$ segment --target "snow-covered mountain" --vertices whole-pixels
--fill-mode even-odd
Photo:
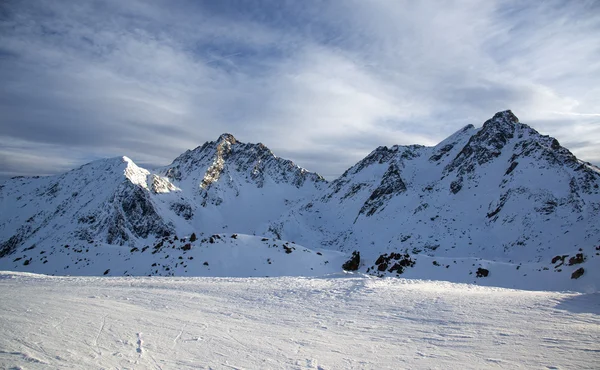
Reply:
[[[277,274],[310,275],[341,270],[341,261],[355,251],[353,262],[344,267],[371,274],[429,278],[494,285],[552,289],[597,289],[600,276],[600,168],[580,161],[556,141],[519,122],[511,111],[499,112],[477,129],[469,124],[433,148],[419,145],[380,147],[332,182],[276,156],[262,144],[243,144],[228,133],[180,156],[167,166],[150,171],[138,167],[127,157],[96,161],[59,176],[11,179],[0,187],[0,269],[67,274],[131,274],[263,276]],[[273,272],[274,250],[295,263]],[[210,273],[190,265],[213,261],[223,267]],[[315,256],[315,260],[299,258],[304,253]],[[242,251],[254,250],[257,259]],[[227,239],[227,249],[217,246]]]
[[[223,231],[252,234],[263,228],[300,200],[313,197],[326,186],[326,182],[320,175],[308,171],[296,165],[291,161],[277,157],[263,144],[241,143],[230,134],[222,134],[217,141],[209,142],[193,150],[188,150],[177,158],[168,166],[156,170],[160,178],[167,178],[169,182],[176,184],[179,191],[170,202],[169,208],[188,221],[192,228],[189,232],[199,232],[211,233]]]
[[[479,268],[487,270],[505,270],[504,275],[519,269],[518,277],[525,277],[533,272],[550,282],[559,274],[570,275],[581,266],[575,263],[586,258],[598,266],[600,243],[600,170],[589,163],[583,163],[554,139],[540,134],[529,126],[522,124],[511,111],[497,113],[480,128],[468,125],[434,147],[408,146],[379,147],[333,182],[322,196],[292,210],[269,228],[279,237],[295,240],[304,245],[315,245],[349,252],[355,250],[361,251],[362,261],[360,271],[382,275],[403,272],[405,277],[438,278],[449,276],[460,281],[473,281]],[[412,269],[406,261],[397,269],[392,269],[405,253],[418,260],[417,266],[429,266]],[[589,280],[599,283],[600,274]],[[570,258],[574,258],[572,267],[568,267]],[[388,258],[394,252],[396,258]]]
[[[122,244],[151,236],[161,236],[175,231],[174,227],[152,198],[155,179],[168,182],[135,165],[132,160],[126,157],[119,157],[92,162],[60,176],[25,178],[16,178],[4,183],[0,191],[0,199],[2,212],[0,228],[1,232],[0,256],[11,254],[17,247],[29,247],[37,243],[58,243],[69,240],[87,242],[101,241],[110,244]]]

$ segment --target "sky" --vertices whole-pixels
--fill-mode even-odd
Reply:
[[[470,1],[354,0],[252,1],[120,0],[86,1],[1,0],[0,11],[0,179],[18,175],[44,175],[60,173],[95,159],[125,155],[147,169],[168,164],[187,149],[192,149],[227,132],[243,142],[262,142],[277,155],[332,179],[380,145],[409,144],[434,145],[469,123],[479,127],[497,111],[511,109],[523,123],[554,137],[581,159],[600,165],[600,1],[562,1]]]

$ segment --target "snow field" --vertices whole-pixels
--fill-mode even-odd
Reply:
[[[521,291],[441,282],[399,279],[382,279],[350,274],[332,275],[324,278],[290,277],[267,278],[52,277],[23,273],[1,272],[0,280],[0,368],[44,369],[49,368],[210,369],[401,369],[405,368],[476,369],[491,368],[596,369],[600,356],[600,293],[584,294]]]

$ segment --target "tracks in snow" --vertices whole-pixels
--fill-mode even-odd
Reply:
[[[174,338],[173,343],[172,349],[176,348],[177,342],[181,337],[185,328],[186,325],[184,324],[181,329],[177,336]]]
[[[108,315],[104,315],[106,316],[103,316],[101,325],[97,334],[94,340],[94,346],[98,346],[98,340],[100,336],[104,329],[106,323],[106,319]]]

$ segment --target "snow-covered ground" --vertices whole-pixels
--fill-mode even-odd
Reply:
[[[441,282],[366,277],[362,275],[335,275],[322,278],[296,277],[260,278],[59,277],[0,271],[0,368],[107,368],[166,369],[204,368],[219,369],[339,369],[346,368],[379,369],[423,368],[458,369],[507,368],[572,369],[597,368],[600,361],[600,293],[589,294],[523,291]]]

